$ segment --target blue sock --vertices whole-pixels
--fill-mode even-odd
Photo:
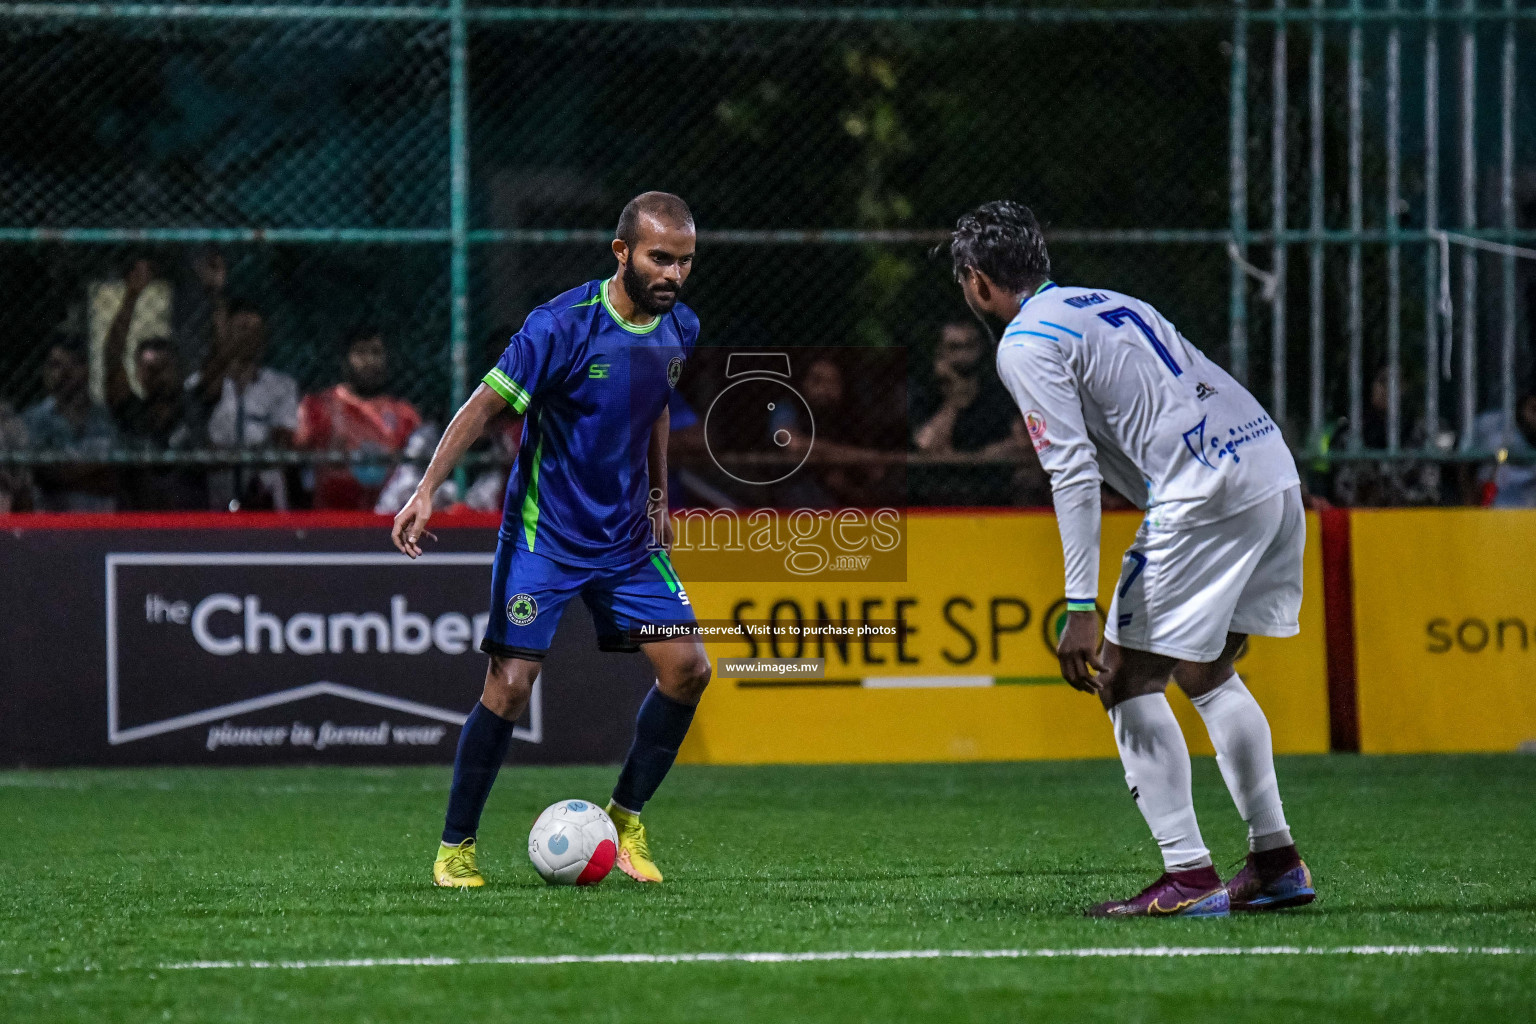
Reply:
[[[613,801],[622,808],[638,813],[653,795],[669,771],[695,714],[695,706],[682,703],[666,696],[653,686],[643,702],[637,716],[635,736],[612,796]]]
[[[451,790],[442,841],[452,846],[475,836],[483,809],[511,742],[514,723],[500,717],[478,701],[463,727],[457,749]]]

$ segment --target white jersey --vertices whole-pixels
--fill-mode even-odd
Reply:
[[[1277,425],[1248,391],[1186,340],[1171,323],[1145,302],[1108,290],[1057,286],[1049,281],[1027,300],[1003,334],[997,354],[998,373],[1023,412],[1029,435],[1050,478],[1065,558],[1067,598],[1078,602],[1097,599],[1101,480],[1147,511],[1147,525],[1153,529],[1183,530],[1223,520],[1299,483],[1294,461]]]

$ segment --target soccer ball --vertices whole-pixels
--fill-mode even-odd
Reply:
[[[603,808],[582,800],[572,799],[558,802],[545,809],[536,820],[529,835],[528,849],[530,860],[540,875],[550,885],[595,885],[608,875],[616,861],[618,838],[615,827]]]

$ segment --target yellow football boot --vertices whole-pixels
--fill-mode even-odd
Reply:
[[[469,838],[456,845],[440,844],[433,870],[433,878],[435,886],[464,888],[485,886],[485,879],[477,869],[475,839]]]
[[[606,810],[615,826],[619,839],[619,847],[616,864],[627,875],[638,882],[647,883],[658,883],[663,881],[663,875],[651,858],[645,826],[641,823],[639,815],[631,813],[610,802]]]

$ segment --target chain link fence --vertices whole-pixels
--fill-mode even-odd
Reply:
[[[1002,195],[1029,201],[1046,225],[1059,280],[1108,286],[1145,297],[1282,411],[1295,447],[1318,458],[1361,398],[1388,343],[1384,317],[1350,319],[1351,296],[1389,293],[1384,214],[1354,220],[1343,183],[1355,167],[1375,188],[1389,160],[1382,136],[1346,124],[1363,102],[1379,125],[1387,7],[1318,5],[1311,13],[1159,4],[1099,4],[1066,8],[830,3],[809,7],[461,3],[457,0],[259,5],[219,1],[190,4],[0,4],[0,402],[25,411],[61,387],[48,353],[61,336],[85,341],[96,401],[107,400],[106,343],[130,267],[146,259],[152,271],[130,339],[167,336],[185,374],[204,366],[220,309],[232,302],[262,315],[266,361],[308,395],[342,380],[344,347],[364,323],[386,341],[387,390],[441,425],[530,309],[574,284],[611,273],[607,244],[624,201],[651,188],[686,197],[700,226],[699,260],[684,297],[704,322],[703,345],[737,347],[876,346],[906,349],[907,395],[847,383],[840,410],[851,428],[910,402],[913,435],[941,397],[934,365],[946,327],[969,321],[945,259],[929,255],[960,211]],[[1035,503],[1045,499],[1029,447],[1000,427],[997,436],[914,454],[907,477],[915,504]],[[291,464],[287,501],[303,503],[318,460],[380,460],[377,448],[293,453],[243,435],[222,449],[206,436],[166,456],[114,438],[89,451],[98,461]],[[1441,32],[1449,54],[1462,24],[1484,39],[1481,86],[1497,111],[1504,32],[1523,44],[1536,23],[1510,5],[1462,22],[1419,19],[1399,26],[1412,47]],[[1433,361],[1406,339],[1424,331],[1424,236],[1403,262],[1397,348],[1403,402],[1421,393]],[[1309,334],[1307,246],[1322,245],[1328,231],[1323,335]],[[1309,223],[1308,109],[1323,135],[1326,177],[1322,221]],[[45,475],[83,455],[32,441],[4,458]],[[1437,461],[1479,454],[1399,425],[1393,444]],[[1317,26],[1328,70],[1309,109],[1308,33]],[[1341,283],[1336,256],[1349,243],[1368,246],[1358,280]],[[1406,177],[1396,224],[1419,218],[1425,186]],[[1268,249],[1276,239],[1293,287],[1275,289]],[[1486,346],[1470,373],[1504,386]],[[1522,207],[1498,238],[1515,245],[1531,215]],[[1274,219],[1272,153],[1279,154],[1283,218]],[[1509,315],[1524,365],[1525,299]],[[1510,157],[1519,170],[1536,160],[1526,131]],[[1485,134],[1472,159],[1499,161],[1498,137]],[[1482,319],[1489,337],[1502,337],[1501,306]],[[1503,193],[1485,188],[1475,201],[1496,212]],[[1356,67],[1368,90],[1335,71]],[[1279,37],[1292,48],[1267,60]]]

